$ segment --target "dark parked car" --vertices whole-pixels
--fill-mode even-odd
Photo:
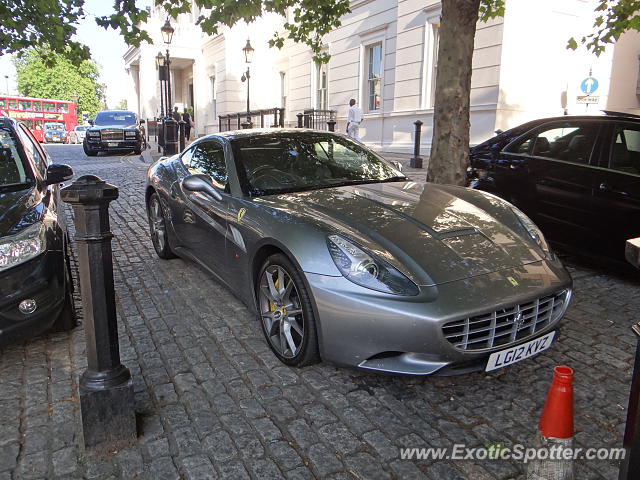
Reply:
[[[470,186],[493,193],[516,205],[534,220],[551,240],[570,245],[575,248],[597,252],[620,259],[624,259],[624,247],[626,239],[640,236],[640,117],[612,112],[599,116],[566,116],[533,121],[507,131],[471,149]]]
[[[286,365],[303,366],[320,360],[371,370],[418,375],[462,373],[476,369],[495,370],[540,353],[552,344],[556,329],[571,299],[571,279],[534,224],[522,213],[500,198],[467,188],[411,182],[396,166],[344,135],[301,129],[231,131],[199,139],[181,154],[161,159],[149,168],[146,199],[152,242],[159,257],[167,259],[176,255],[196,261],[230,287],[256,313],[266,341],[276,356]]]
[[[143,143],[144,131],[142,127],[144,120],[138,121],[137,117],[133,112],[118,110],[99,112],[91,123],[91,127],[87,129],[83,143],[83,148],[86,155],[91,156],[96,156],[99,152],[131,150],[136,154],[141,154]]]
[[[25,337],[35,335],[52,327],[56,330],[68,330],[76,326],[76,320],[72,293],[73,287],[67,254],[67,235],[59,199],[59,183],[72,178],[73,172],[68,165],[51,164],[48,156],[26,127],[6,117],[0,117],[0,345],[5,345]]]

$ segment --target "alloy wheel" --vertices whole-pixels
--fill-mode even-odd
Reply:
[[[300,353],[304,339],[304,333],[305,321],[298,291],[294,281],[284,268],[279,265],[269,265],[264,271],[260,280],[259,289],[259,295],[260,313],[266,334],[273,348],[284,358],[293,358]]]
[[[157,251],[161,253],[164,249],[166,244],[166,228],[161,205],[158,197],[155,195],[150,199],[149,210],[149,217],[150,231],[153,244]]]

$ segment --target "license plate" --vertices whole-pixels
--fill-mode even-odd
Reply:
[[[114,142],[111,142],[106,145],[109,147],[118,147],[119,144]]]
[[[489,357],[485,371],[490,371],[505,367],[536,355],[541,352],[549,348],[555,336],[555,331],[549,333],[528,342],[494,353]]]

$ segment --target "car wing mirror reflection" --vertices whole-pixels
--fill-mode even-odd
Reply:
[[[69,165],[63,164],[52,164],[47,167],[45,183],[48,185],[58,184],[71,179],[73,177],[74,173],[72,169]]]
[[[207,175],[201,174],[196,174],[185,177],[182,182],[182,185],[185,190],[192,192],[199,192],[208,194],[211,197],[218,201],[222,201],[222,196],[218,190],[212,185],[211,180]]]

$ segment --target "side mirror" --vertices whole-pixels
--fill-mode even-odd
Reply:
[[[88,119],[88,121],[89,125],[93,126],[94,124],[94,123],[93,119]]]
[[[74,173],[72,169],[69,165],[63,164],[51,164],[47,169],[45,181],[46,185],[58,184],[71,179],[73,177]]]
[[[499,135],[499,134],[503,133],[503,130],[501,129],[497,129],[496,131],[495,129],[495,134]]]
[[[184,178],[182,182],[182,185],[185,190],[193,192],[199,192],[206,193],[217,201],[221,201],[222,197],[218,190],[212,185],[211,180],[207,175],[201,174],[197,174],[195,175],[190,175]]]
[[[139,122],[141,125],[144,124],[145,124],[145,120],[144,119],[140,119]]]

